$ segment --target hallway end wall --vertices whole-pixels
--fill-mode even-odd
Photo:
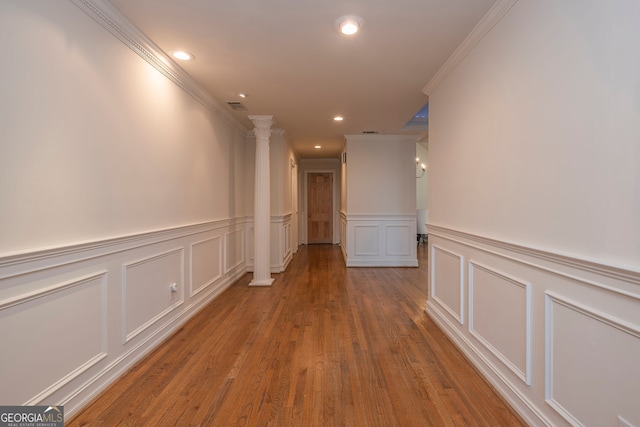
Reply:
[[[340,230],[342,234],[342,249],[348,267],[367,266],[418,266],[416,243],[416,177],[415,173],[416,137],[400,135],[346,135],[346,162],[343,166],[345,173],[346,196],[340,212]]]

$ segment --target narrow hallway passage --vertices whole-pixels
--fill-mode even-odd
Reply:
[[[267,288],[247,287],[252,275],[247,274],[180,329],[163,345],[138,364],[69,422],[67,426],[267,426],[514,426],[523,424],[467,362],[424,312],[427,291],[426,246],[419,246],[420,268],[346,268],[336,245],[301,246],[286,272],[275,276],[274,286]]]

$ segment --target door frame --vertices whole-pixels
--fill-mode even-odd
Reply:
[[[308,244],[308,179],[309,173],[327,173],[332,175],[333,186],[332,191],[332,244],[337,244],[339,242],[336,236],[337,223],[336,216],[338,211],[337,207],[339,204],[339,200],[336,200],[339,194],[337,190],[339,184],[336,179],[336,170],[328,169],[310,169],[304,171],[304,180],[303,197],[304,209],[301,210],[300,225],[298,229],[299,231],[303,231],[303,235],[302,244]]]

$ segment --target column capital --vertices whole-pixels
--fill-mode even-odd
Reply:
[[[247,117],[252,121],[256,129],[265,130],[270,130],[273,123],[273,115],[248,115]]]

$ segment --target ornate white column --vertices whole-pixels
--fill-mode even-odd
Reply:
[[[270,206],[270,160],[269,147],[273,115],[248,115],[249,119],[253,122],[256,139],[255,170],[254,203],[254,258],[253,279],[248,286],[270,286],[274,279],[271,278],[270,253],[270,221],[271,217]]]

